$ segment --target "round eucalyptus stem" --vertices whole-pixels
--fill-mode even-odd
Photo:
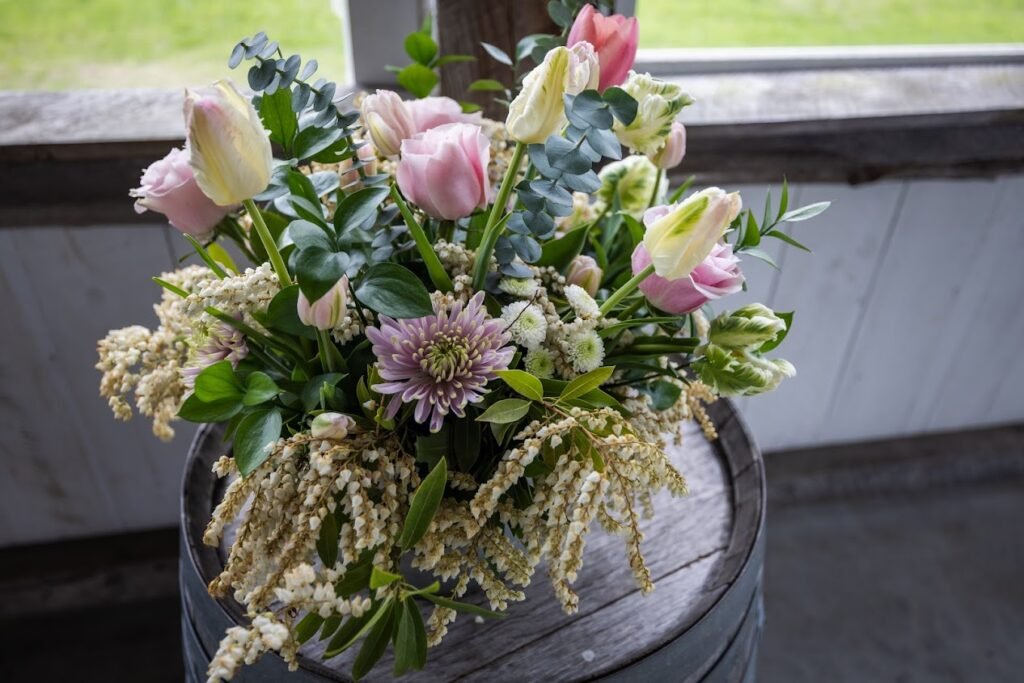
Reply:
[[[478,291],[483,289],[486,278],[489,262],[499,236],[499,231],[497,227],[504,212],[526,150],[526,144],[517,142],[508,168],[503,179],[485,226],[481,243],[476,254],[473,281],[473,288]]]
[[[282,289],[293,284],[285,263],[269,230],[259,210],[252,199],[244,199],[243,205],[253,221],[253,225],[259,236],[262,244],[279,279]]]
[[[449,292],[453,290],[453,285],[449,276],[440,262],[427,236],[398,190],[397,186],[393,184],[391,188],[391,197],[398,207],[413,238],[427,269],[432,282],[437,289],[443,292]]]
[[[609,296],[609,297],[601,306],[599,310],[602,315],[606,316],[627,296],[637,289],[640,283],[649,276],[654,273],[654,265],[650,264],[628,281],[620,288]]]

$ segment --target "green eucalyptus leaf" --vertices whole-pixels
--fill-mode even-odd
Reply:
[[[497,61],[508,66],[512,66],[513,64],[512,60],[508,54],[503,50],[492,44],[481,41],[481,45],[488,54]]]

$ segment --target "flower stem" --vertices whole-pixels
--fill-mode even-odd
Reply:
[[[398,190],[397,185],[392,184],[391,189],[391,196],[398,207],[413,238],[417,248],[427,268],[431,281],[437,289],[443,292],[449,292],[453,290],[453,285],[449,276],[440,262],[427,236]]]
[[[661,183],[664,173],[664,169],[658,169],[655,178],[652,194],[648,203],[648,208],[653,207],[657,199]]]
[[[327,371],[332,373],[337,371],[329,346],[332,343],[326,331],[322,330],[317,330],[317,337],[321,361]]]
[[[269,230],[259,210],[252,199],[245,199],[243,205],[253,221],[254,226],[260,238],[262,244],[280,281],[282,288],[290,286],[292,282],[285,263]]]
[[[484,229],[482,240],[476,254],[473,278],[473,289],[478,291],[483,289],[486,278],[489,262],[497,241],[500,232],[497,227],[504,212],[512,189],[515,183],[527,146],[521,142],[517,142],[511,160],[501,184]]]
[[[650,275],[654,273],[654,265],[650,264],[628,281],[619,289],[612,294],[601,306],[599,310],[603,316],[607,316],[619,302],[638,288],[639,284]]]

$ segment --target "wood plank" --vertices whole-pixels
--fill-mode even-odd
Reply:
[[[780,257],[781,270],[770,304],[775,310],[796,312],[793,331],[774,355],[790,360],[797,368],[797,376],[785,381],[773,393],[752,398],[744,404],[745,413],[762,447],[767,450],[800,446],[828,436],[828,399],[836,389],[844,358],[849,355],[858,319],[868,297],[874,266],[883,252],[894,225],[893,218],[905,189],[904,181],[889,181],[856,188],[829,184],[801,186],[798,205],[828,200],[834,202],[826,213],[810,222],[789,224],[787,231],[812,249],[812,255],[786,246]]]
[[[4,447],[12,456],[3,460],[10,466],[31,460],[59,472],[59,486],[72,488],[71,501],[38,488],[46,485],[46,478],[21,474],[23,493],[3,502],[21,519],[30,516],[16,506],[25,496],[74,516],[68,523],[48,522],[12,539],[20,542],[87,533],[143,528],[170,524],[175,519],[181,468],[190,428],[174,443],[162,444],[152,435],[148,421],[137,417],[128,423],[115,422],[104,399],[98,397],[95,343],[109,329],[134,323],[155,324],[152,307],[160,292],[147,278],[168,268],[169,260],[162,229],[132,226],[88,230],[16,230],[0,232],[0,258],[12,280],[13,298],[5,298],[5,305],[13,305],[30,322],[29,342],[39,350],[35,356],[27,352],[12,355],[21,372],[36,373],[38,378],[3,384],[29,394],[21,402],[39,417],[25,418],[27,424],[36,424],[31,441],[21,441],[16,429],[4,430]]]
[[[936,376],[953,346],[947,339],[957,303],[963,303],[964,282],[957,276],[967,264],[975,263],[987,247],[984,237],[989,227],[996,183],[976,179],[971,181],[924,181],[910,185],[892,240],[884,256],[863,315],[857,322],[846,368],[836,381],[831,405],[816,435],[823,441],[839,442],[921,431],[929,424],[916,413],[915,406],[922,401],[930,401]],[[935,226],[950,226],[939,233]]]
[[[987,226],[972,227],[983,246],[977,259],[965,263],[960,272],[961,288],[952,306],[950,330],[938,341],[944,345],[945,363],[936,368],[930,384],[925,385],[913,419],[931,429],[950,429],[970,425],[1024,420],[1024,360],[1019,352],[1024,334],[1024,316],[1020,315],[1020,299],[1024,286],[1024,223],[1020,203],[1024,190],[1024,175],[1001,179],[994,190],[992,217]]]

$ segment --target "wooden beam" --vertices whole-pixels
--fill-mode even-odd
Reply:
[[[512,71],[508,66],[500,63],[487,54],[480,42],[486,42],[498,47],[510,55],[514,55],[516,42],[524,36],[537,33],[558,33],[559,29],[548,16],[545,2],[538,0],[490,0],[484,3],[477,0],[437,0],[437,26],[442,54],[468,54],[476,57],[476,61],[452,64],[444,67],[442,74],[442,94],[460,100],[467,100],[483,106],[485,115],[494,118],[504,118],[504,107],[493,103],[493,93],[468,93],[468,87],[473,81],[483,78],[498,80],[508,86],[512,84]]]

